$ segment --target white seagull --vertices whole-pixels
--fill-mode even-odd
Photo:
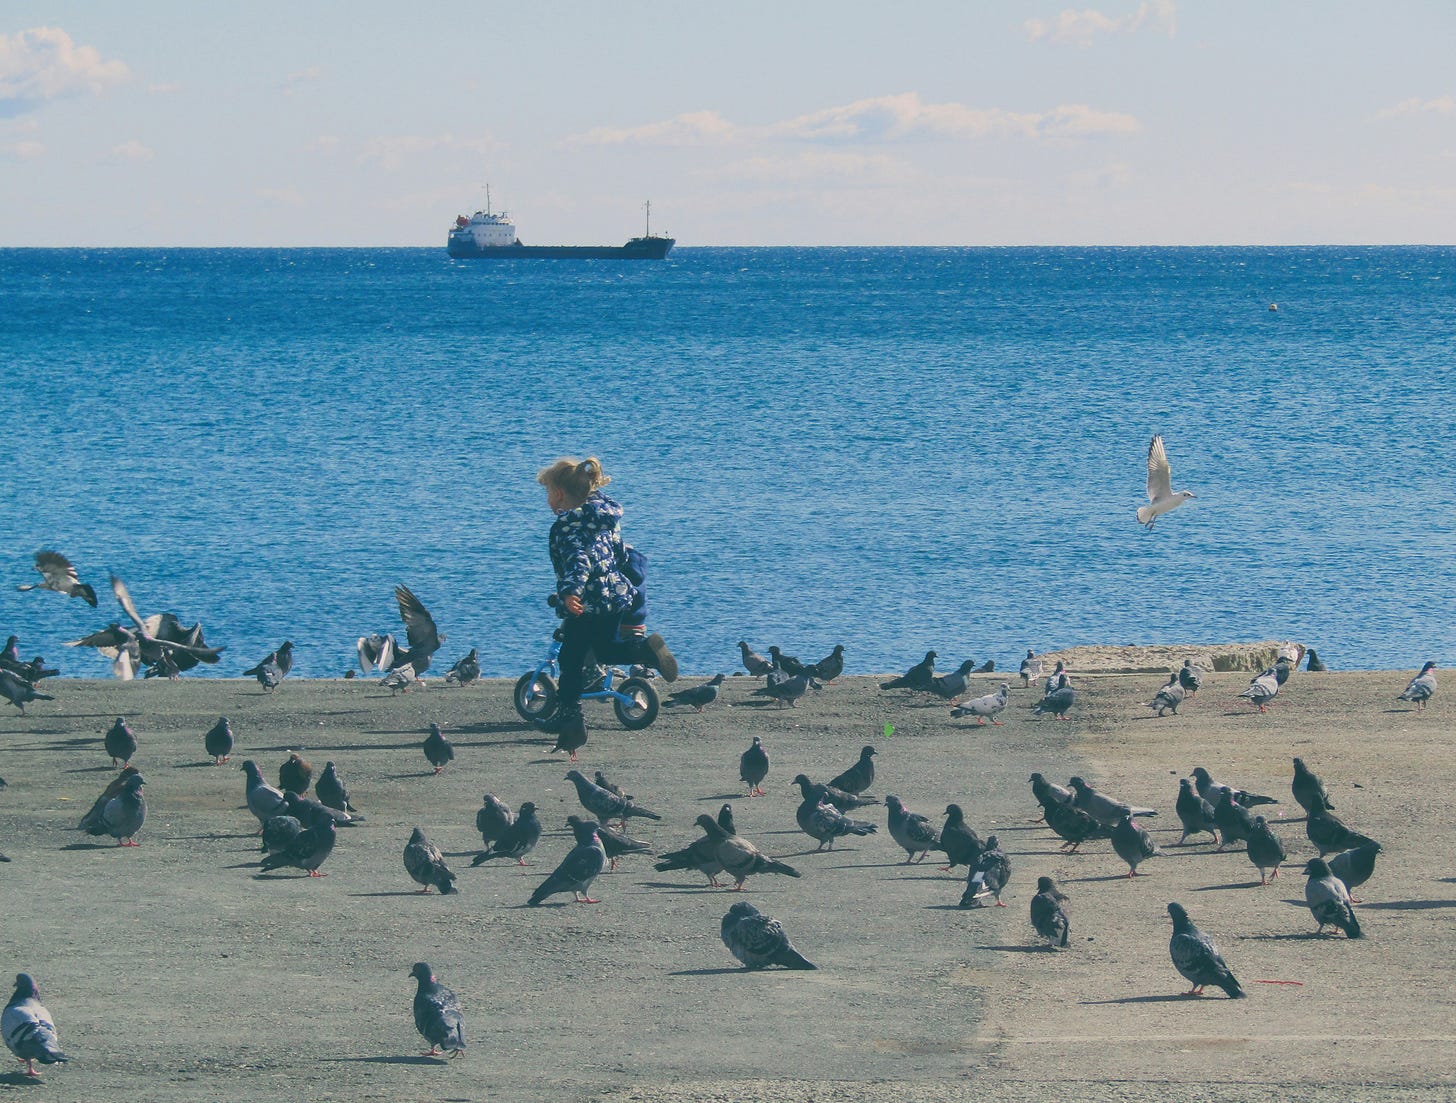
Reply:
[[[1150,442],[1147,463],[1147,489],[1149,505],[1137,509],[1137,521],[1151,529],[1159,516],[1176,508],[1196,496],[1188,491],[1173,492],[1171,488],[1171,470],[1161,435],[1154,435]]]

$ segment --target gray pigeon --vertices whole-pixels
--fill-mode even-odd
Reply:
[[[653,866],[658,872],[665,872],[688,869],[697,869],[707,877],[710,885],[719,887],[717,876],[724,868],[719,856],[719,833],[709,833],[705,830],[702,836],[684,848],[666,854]],[[725,803],[720,810],[717,823],[729,834],[736,834],[731,806]]]
[[[1323,934],[1325,925],[1333,925],[1342,930],[1352,939],[1362,938],[1362,932],[1354,912],[1347,886],[1332,873],[1323,858],[1315,858],[1308,862],[1305,869],[1308,879],[1306,885],[1306,902],[1313,916],[1319,924],[1316,935]]]
[[[1246,690],[1237,696],[1247,699],[1258,708],[1261,713],[1268,712],[1267,705],[1278,693],[1281,683],[1277,676],[1277,668],[1271,667],[1255,677]]]
[[[876,754],[875,747],[866,744],[861,750],[858,760],[850,767],[829,781],[828,785],[853,795],[858,796],[866,791],[873,783],[875,776],[875,768],[873,760]]]
[[[1213,834],[1217,838],[1215,827],[1215,809],[1210,803],[1196,792],[1190,779],[1180,779],[1180,791],[1175,805],[1175,809],[1183,828],[1182,834],[1175,845],[1181,847],[1189,836],[1201,833]]]
[[[104,739],[104,747],[107,754],[111,757],[113,766],[117,766],[119,759],[122,766],[128,765],[138,746],[136,737],[122,717],[118,717],[105,734]]]
[[[515,820],[515,815],[505,803],[489,793],[484,793],[482,806],[476,813],[476,827],[482,838],[482,845],[487,848],[495,841],[503,836]]]
[[[34,555],[34,569],[42,575],[42,582],[17,585],[16,589],[23,592],[39,589],[53,591],[69,597],[79,597],[93,608],[97,608],[97,599],[93,587],[80,581],[77,571],[66,557],[52,550],[39,550]]]
[[[851,835],[862,836],[877,832],[877,828],[874,824],[849,818],[831,804],[818,802],[812,798],[807,798],[800,803],[796,813],[796,820],[801,830],[820,843],[815,852],[828,848],[832,850],[835,839]]]
[[[1173,922],[1173,933],[1168,947],[1174,967],[1193,986],[1186,995],[1201,996],[1205,987],[1210,984],[1220,987],[1233,999],[1244,998],[1245,994],[1212,941],[1194,925],[1181,905],[1169,902],[1167,910]]]
[[[0,694],[18,709],[21,715],[25,715],[25,704],[35,700],[53,701],[54,697],[39,691],[34,685],[8,670],[0,670]]]
[[[763,796],[762,783],[767,776],[769,765],[769,756],[764,748],[760,737],[755,736],[749,749],[740,756],[740,779],[749,786],[748,796]]]
[[[601,902],[589,896],[590,885],[607,865],[606,853],[597,833],[596,821],[584,821],[573,828],[576,844],[560,864],[533,893],[528,901],[528,906],[537,906],[556,893],[572,892],[577,903],[596,903]]]
[[[416,1028],[425,1040],[431,1043],[431,1049],[424,1056],[438,1056],[443,1049],[449,1051],[452,1059],[464,1053],[463,1019],[457,997],[453,991],[437,982],[429,964],[420,962],[413,965],[410,975],[418,981],[412,1007]]]
[[[1245,808],[1234,800],[1231,790],[1223,790],[1214,809],[1214,821],[1220,835],[1217,851],[1224,851],[1231,842],[1247,840],[1253,827],[1254,820],[1252,814]]]
[[[263,872],[270,872],[287,866],[303,870],[311,877],[327,876],[319,868],[333,850],[336,839],[334,820],[324,815],[317,815],[294,840],[282,849],[264,857],[260,865]]]
[[[439,725],[431,721],[429,734],[423,743],[422,748],[426,758],[434,768],[434,775],[438,776],[444,768],[454,757],[453,747],[449,741],[445,739]]]
[[[285,642],[254,666],[242,672],[243,677],[254,676],[265,691],[270,691],[278,686],[292,669],[293,661],[293,646],[290,640]]]
[[[1073,806],[1089,814],[1091,818],[1107,827],[1115,827],[1123,817],[1157,816],[1155,809],[1133,807],[1101,793],[1080,777],[1073,776],[1068,782],[1074,793]]]
[[[835,645],[829,655],[808,667],[807,672],[816,680],[825,683],[833,683],[844,671],[844,645]]]
[[[1039,677],[1042,670],[1042,663],[1036,656],[1033,649],[1028,649],[1026,657],[1022,661],[1019,668],[1019,674],[1021,678],[1023,689],[1029,685],[1032,679]]]
[[[395,653],[391,670],[407,665],[411,666],[416,676],[422,675],[430,665],[432,657],[446,639],[445,635],[438,632],[435,622],[423,604],[407,586],[397,585],[394,592],[401,619],[405,626],[409,648],[405,651]]]
[[[765,873],[773,873],[797,878],[802,875],[791,866],[762,854],[751,842],[726,829],[723,825],[706,814],[698,815],[695,822],[716,845],[716,855],[725,872],[735,879],[734,890],[741,891],[748,876]]]
[[[1413,678],[1404,691],[1396,699],[1414,703],[1418,712],[1424,711],[1426,705],[1438,688],[1434,671],[1436,663],[1427,661],[1417,676]]]
[[[1112,832],[1111,839],[1114,850],[1129,866],[1128,879],[1139,875],[1137,867],[1146,858],[1160,855],[1161,851],[1154,843],[1149,833],[1130,817],[1124,816]]]
[[[1066,715],[1076,702],[1076,693],[1064,673],[1059,675],[1055,688],[1046,693],[1040,701],[1030,707],[1037,716],[1050,715],[1056,720],[1065,720],[1070,718]]]
[[[1291,785],[1291,791],[1296,800],[1307,813],[1315,811],[1316,806],[1331,810],[1335,807],[1330,800],[1324,784],[1316,774],[1308,768],[1302,758],[1296,757],[1292,760],[1294,773]]]
[[[597,833],[608,859],[608,870],[616,870],[618,859],[628,854],[654,854],[650,844],[633,838],[604,824],[597,823]],[[577,825],[587,822],[585,818],[573,814],[567,817],[567,827],[574,831]]]
[[[1148,702],[1148,706],[1155,711],[1156,716],[1161,717],[1169,710],[1176,716],[1179,707],[1183,702],[1186,693],[1180,682],[1178,672],[1170,673],[1168,681],[1159,689],[1152,701]]]
[[[228,762],[235,745],[234,737],[227,717],[220,717],[218,721],[204,736],[204,748],[206,753],[213,758],[213,765],[219,765]]]
[[[1194,697],[1201,687],[1202,677],[1201,671],[1193,665],[1192,659],[1185,659],[1183,666],[1177,673],[1178,680],[1187,697]]]
[[[57,1033],[50,1012],[40,1003],[37,986],[29,974],[21,973],[16,976],[16,985],[8,1003],[0,1015],[0,1029],[7,1047],[17,1059],[25,1065],[25,1076],[38,1077],[34,1064],[37,1060],[45,1065],[63,1063],[70,1059],[61,1051]]]
[[[957,865],[974,866],[985,846],[977,834],[965,821],[963,809],[957,804],[948,804],[945,810],[946,818],[940,832],[939,848],[947,855],[948,865],[939,868],[944,872],[951,872]]]
[[[890,835],[907,853],[906,864],[924,859],[932,849],[940,849],[940,832],[931,824],[926,816],[909,811],[896,795],[886,795],[885,802],[888,812],[888,827]]]
[[[1319,849],[1320,857],[1370,843],[1370,838],[1350,828],[1326,807],[1316,807],[1307,815],[1305,828],[1308,839]]]
[[[267,784],[255,762],[245,759],[240,768],[246,775],[246,801],[250,811],[255,815],[261,825],[273,816],[286,811],[286,803],[282,792]]]
[[[415,827],[403,851],[403,860],[406,871],[415,882],[423,886],[420,892],[427,895],[432,887],[437,887],[443,895],[457,891],[453,883],[457,876],[449,870],[439,849],[429,842],[420,827]]]
[[[915,690],[927,689],[934,675],[936,652],[932,650],[927,652],[923,660],[909,669],[905,674],[880,683],[880,689],[905,688]]]
[[[263,853],[274,853],[282,851],[291,845],[303,831],[302,821],[290,814],[280,814],[272,817],[263,824],[261,835],[261,849]]]
[[[751,695],[768,697],[778,701],[780,709],[785,706],[797,707],[797,701],[803,697],[811,686],[817,690],[820,686],[806,674],[799,674],[776,684],[770,684],[753,690]]]
[[[1049,782],[1045,778],[1040,772],[1033,772],[1030,777],[1033,793],[1038,802],[1044,809],[1050,804],[1054,803],[1067,806],[1073,806],[1075,795],[1071,790]]]
[[[603,821],[619,818],[624,829],[627,818],[636,816],[660,821],[661,816],[650,810],[635,804],[632,798],[614,793],[590,781],[577,770],[570,770],[564,779],[574,783],[579,801],[583,807],[597,819]]]
[[[868,796],[857,796],[833,786],[813,783],[802,773],[793,778],[793,784],[799,786],[803,799],[830,804],[840,811],[847,813],[859,808],[880,804],[879,798]]]
[[[967,660],[956,670],[949,674],[932,677],[925,688],[935,695],[953,702],[966,692],[968,685],[968,677],[975,669],[975,661]]]
[[[1063,904],[1069,898],[1060,892],[1053,879],[1047,875],[1038,878],[1037,893],[1030,903],[1030,917],[1032,925],[1038,935],[1048,940],[1048,949],[1067,948],[1069,944],[1069,919]]]
[[[976,718],[978,727],[984,725],[989,718],[995,726],[1001,726],[1002,722],[994,718],[1006,709],[1009,699],[1009,683],[1002,683],[996,692],[985,695],[953,707],[950,714],[953,718],[972,716]]]
[[[478,680],[480,673],[477,648],[473,648],[452,666],[447,673],[445,680],[447,685],[462,686],[467,686]]]
[[[1331,856],[1327,863],[1333,875],[1345,884],[1347,889],[1352,891],[1367,881],[1373,874],[1377,856],[1382,850],[1380,843],[1370,840],[1352,848]],[[1352,896],[1351,903],[1361,902]]]
[[[146,806],[142,791],[144,779],[138,772],[127,777],[122,785],[120,792],[105,803],[95,820],[84,827],[88,834],[95,836],[109,835],[117,840],[119,846],[128,847],[140,846],[134,838],[146,819]]]
[[[1001,899],[1001,894],[1009,880],[1011,869],[1009,858],[1000,848],[997,836],[993,835],[986,840],[986,848],[969,874],[959,906],[964,908],[985,906],[981,901],[994,895],[994,906],[1001,907],[1006,906]]]
[[[721,920],[720,929],[722,941],[731,954],[748,969],[761,969],[771,965],[780,965],[787,969],[812,970],[817,968],[795,949],[778,921],[762,913],[750,903],[741,900],[733,905]]]
[[[674,692],[668,695],[663,704],[669,706],[691,706],[697,713],[702,713],[707,706],[717,700],[725,675],[719,673],[706,683]]]
[[[742,655],[742,663],[747,672],[752,676],[759,677],[768,675],[772,669],[772,664],[750,648],[746,641],[739,640],[738,645]]]
[[[472,860],[472,866],[479,866],[485,862],[499,858],[510,858],[520,866],[527,866],[526,856],[534,850],[542,834],[542,829],[536,814],[536,805],[527,800],[512,817],[510,824]],[[478,827],[480,818],[478,813],[477,820]]]
[[[1070,804],[1063,804],[1052,801],[1043,806],[1045,822],[1052,831],[1064,840],[1061,850],[1067,853],[1077,853],[1081,844],[1089,839],[1110,838],[1111,828],[1099,823],[1086,813]]]
[[[1229,791],[1234,801],[1242,807],[1255,807],[1260,805],[1278,803],[1277,798],[1261,795],[1216,782],[1205,768],[1200,766],[1193,769],[1192,775],[1198,794],[1211,804],[1216,806],[1223,791]]]
[[[330,808],[347,813],[355,813],[359,811],[351,803],[348,790],[338,775],[335,763],[331,760],[326,762],[325,768],[314,786],[316,795],[321,803]]]
[[[1287,853],[1283,845],[1263,816],[1257,816],[1247,836],[1247,856],[1261,874],[1261,885],[1265,885],[1270,878],[1278,876],[1279,866],[1287,857]]]

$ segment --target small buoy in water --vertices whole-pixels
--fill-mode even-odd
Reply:
[[[1278,308],[1278,303],[1269,303],[1269,311],[1273,312],[1277,312]]]

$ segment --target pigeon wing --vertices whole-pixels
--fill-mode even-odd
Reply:
[[[1150,502],[1171,496],[1171,472],[1162,437],[1155,434],[1150,443],[1147,464],[1147,491]]]
[[[434,620],[424,606],[408,587],[399,584],[394,591],[401,618],[405,626],[408,641],[411,649],[419,649],[430,652],[437,650],[441,643]]]

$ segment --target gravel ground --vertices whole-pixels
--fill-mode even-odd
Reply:
[[[1152,720],[1146,707],[1160,678],[1086,678],[1070,724],[1031,720],[1032,690],[1016,690],[1005,726],[979,728],[950,718],[944,706],[851,677],[784,711],[747,696],[755,682],[735,677],[707,714],[668,709],[650,730],[628,733],[597,705],[581,769],[602,769],[664,819],[633,822],[633,833],[665,851],[695,838],[694,817],[731,800],[740,832],[804,874],[750,880],[746,897],[780,920],[819,971],[742,973],[718,940],[718,922],[735,896],[632,856],[596,884],[602,904],[523,907],[532,889],[571,846],[564,816],[579,809],[561,756],[515,718],[506,681],[392,697],[367,681],[289,681],[269,696],[251,682],[192,679],[171,684],[53,681],[54,701],[0,716],[0,885],[0,967],[34,973],[73,1060],[36,1086],[11,1073],[0,1084],[36,1100],[266,1100],[840,1100],[1005,1099],[1264,1101],[1322,1086],[1353,1100],[1451,1099],[1456,1085],[1449,1058],[1456,1025],[1449,975],[1456,934],[1452,728],[1440,695],[1424,717],[1393,701],[1409,673],[1297,674],[1263,716],[1235,697],[1249,675],[1214,675],[1178,717]],[[1153,836],[1166,847],[1177,839],[1176,780],[1194,767],[1283,801],[1271,810],[1292,857],[1283,876],[1263,889],[1243,853],[1194,844],[1149,861],[1134,882],[1105,842],[1068,857],[1034,818],[1027,774],[1082,775],[1122,799],[1161,808]],[[935,820],[955,800],[982,834],[998,832],[1015,866],[1005,908],[957,909],[963,879],[903,861],[875,808],[879,834],[816,855],[794,824],[796,771],[822,781],[850,764],[863,743],[878,747],[876,794],[894,793]],[[243,806],[242,758],[255,758],[271,782],[290,749],[337,765],[368,822],[342,831],[324,879],[257,874],[256,822]],[[1360,892],[1366,940],[1314,939],[1299,868],[1313,852],[1287,788],[1295,753],[1323,775],[1341,816],[1385,845],[1375,876]],[[74,825],[113,774],[100,737],[117,714],[136,730],[150,813],[137,849],[119,849],[77,833]],[[1250,997],[1187,999],[1167,956],[1171,899],[1217,940]],[[472,822],[482,792],[538,804],[547,832],[529,867],[469,864],[480,843]],[[424,1057],[410,1017],[411,963],[423,959],[462,997],[470,1051],[453,1063]],[[1073,947],[1062,954],[1035,948],[1026,908],[1039,873],[1053,874],[1071,896]],[[460,894],[419,896],[400,855],[416,824],[452,858]],[[765,798],[744,798],[736,759],[757,734],[773,759]],[[240,745],[228,767],[209,765],[200,738],[221,713],[230,717]],[[418,746],[433,719],[456,744],[456,762],[433,778]]]

